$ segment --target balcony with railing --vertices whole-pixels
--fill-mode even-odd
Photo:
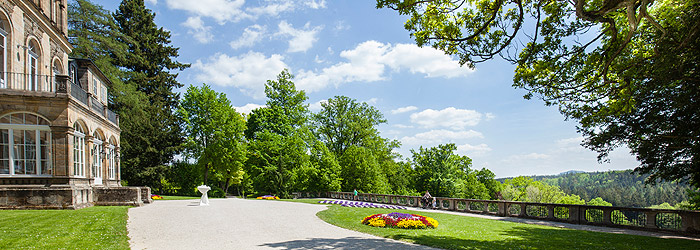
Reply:
[[[0,72],[0,94],[4,90],[9,90],[10,94],[26,95],[48,93],[63,93],[68,95],[78,102],[86,106],[91,111],[108,120],[119,127],[119,118],[117,114],[110,110],[95,97],[90,93],[88,93],[76,83],[70,81],[69,77],[60,75],[56,76],[38,75],[9,72]]]

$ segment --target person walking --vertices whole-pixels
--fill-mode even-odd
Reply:
[[[356,189],[354,189],[353,193],[354,195],[353,200],[357,200],[358,196],[358,193]]]

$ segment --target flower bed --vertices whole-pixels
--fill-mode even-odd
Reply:
[[[279,197],[270,195],[265,195],[263,196],[257,197],[256,199],[274,200],[279,200]]]
[[[376,214],[366,217],[362,220],[362,224],[377,227],[389,227],[407,229],[415,229],[436,228],[438,227],[438,223],[435,219],[421,215],[404,213],[393,212],[388,214]]]
[[[319,201],[319,203],[326,204],[338,204],[342,206],[349,207],[354,207],[373,208],[377,208],[398,209],[406,209],[405,207],[392,205],[377,204],[364,202],[343,201],[337,200],[322,200],[324,201]]]
[[[151,197],[152,200],[162,200],[163,198],[162,196],[154,194],[152,194]]]

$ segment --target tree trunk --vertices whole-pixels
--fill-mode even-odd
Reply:
[[[205,166],[204,181],[204,185],[207,185],[208,177],[208,172],[210,163],[209,163]]]

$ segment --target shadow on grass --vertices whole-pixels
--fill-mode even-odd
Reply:
[[[499,233],[507,239],[493,240],[482,240],[462,239],[454,237],[444,236],[416,235],[405,235],[401,234],[389,236],[394,239],[413,242],[424,245],[448,249],[700,249],[700,242],[696,241],[676,239],[665,239],[650,237],[592,232],[574,230],[522,227],[517,226]]]
[[[386,239],[371,239],[355,237],[346,237],[341,239],[333,238],[316,238],[300,240],[296,240],[274,243],[268,243],[260,245],[262,247],[268,247],[278,249],[298,250],[305,249],[407,249],[409,250],[432,249],[427,247],[398,242]]]

